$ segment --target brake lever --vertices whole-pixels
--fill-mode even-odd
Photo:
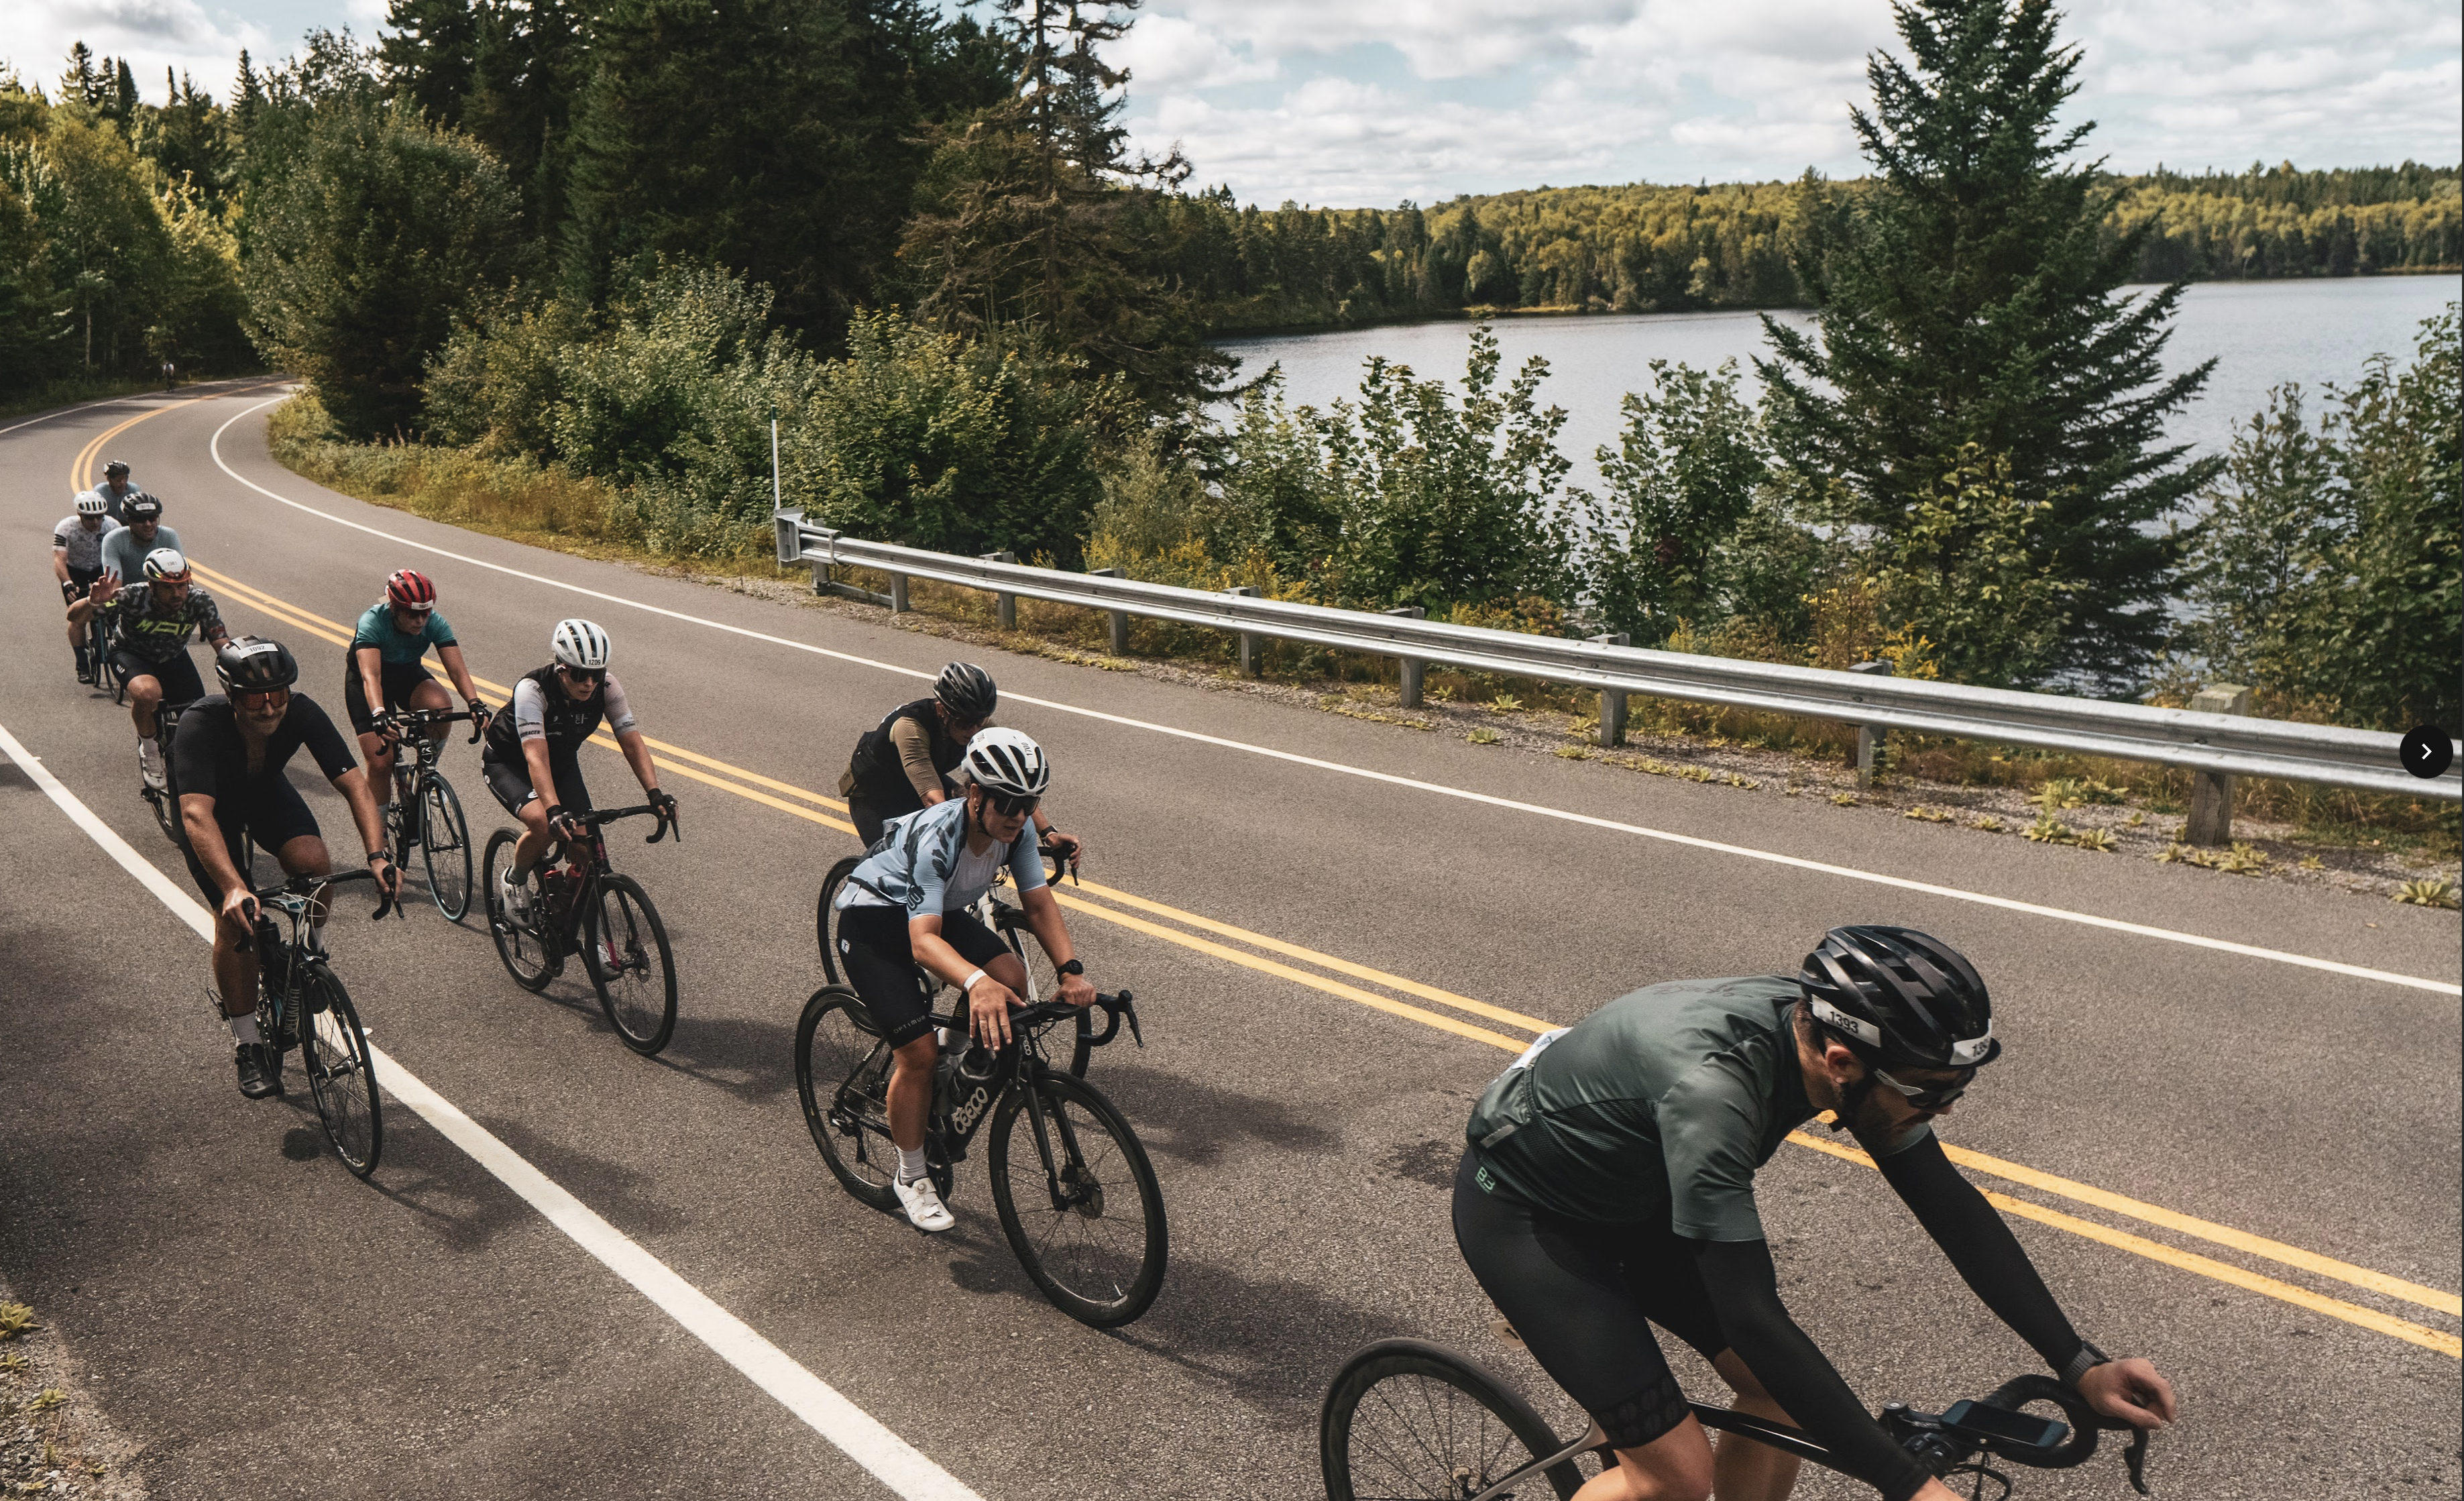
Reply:
[[[1127,1023],[1133,1034],[1133,1042],[1139,1048],[1143,1049],[1143,1039],[1132,993],[1125,990],[1120,992],[1116,1011]]]
[[[2144,1496],[2153,1495],[2145,1478],[2145,1468],[2152,1430],[2135,1427],[2132,1439],[2124,1450],[2123,1457],[2129,1480],[2135,1491]]]

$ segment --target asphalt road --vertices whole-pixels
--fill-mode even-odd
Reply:
[[[1090,1069],[1150,1145],[1172,1214],[1172,1271],[1151,1313],[1115,1335],[1085,1330],[1041,1300],[1001,1240],[978,1162],[960,1168],[954,1233],[926,1239],[840,1192],[804,1132],[788,1056],[799,1007],[822,979],[809,930],[819,874],[855,842],[821,820],[851,741],[945,656],[917,633],[499,541],[335,496],[268,459],[259,389],[88,408],[0,435],[0,534],[16,540],[0,621],[22,645],[0,669],[0,724],[144,858],[187,884],[141,799],[127,716],[74,681],[44,559],[77,461],[98,435],[133,465],[204,567],[267,600],[214,586],[231,628],[286,639],[338,717],[342,651],[306,627],[355,619],[395,566],[429,571],[477,674],[502,684],[544,661],[551,624],[578,612],[605,625],[647,734],[702,758],[663,774],[685,810],[681,845],[611,845],[666,914],[685,987],[674,1042],[655,1060],[622,1048],[577,974],[537,997],[514,987],[475,921],[337,919],[336,964],[388,1055],[700,1293],[984,1498],[1315,1495],[1315,1408],[1325,1381],[1360,1342],[1408,1333],[1474,1351],[1567,1421],[1534,1367],[1485,1335],[1489,1311],[1452,1249],[1443,1192],[1470,1100],[1534,1029],[1460,1008],[1427,987],[1556,1026],[1639,983],[1782,969],[1835,922],[1903,921],[1953,941],[1992,982],[2008,1054],[1943,1132],[1971,1152],[2083,1333],[2156,1359],[2180,1384],[2188,1415],[2155,1450],[2160,1496],[2456,1495],[2459,1482],[2459,1002],[2454,994],[2177,940],[2180,934],[2455,985],[2459,919],[2345,894],[1965,835],[1909,821],[1486,748],[1210,691],[982,650],[1014,723],[1053,752],[1056,817],[1093,849],[1071,921],[1098,985],[1137,991],[1149,1047],[1108,1048]],[[159,1496],[840,1496],[894,1493],[404,1103],[389,1102],[385,1164],[363,1185],[328,1157],[304,1097],[253,1105],[236,1095],[197,937],[13,764],[0,765],[0,1265],[76,1350]],[[1866,1397],[1943,1404],[2029,1367],[2027,1351],[1979,1309],[1868,1168],[1792,1146],[1765,1171],[1761,1197],[1793,1310]],[[2022,1478],[2022,1496],[2126,1495],[2118,1462]],[[502,821],[460,743],[446,760],[479,837]],[[345,856],[347,815],[304,762],[294,774]],[[583,761],[603,804],[630,785],[613,755]],[[1695,1396],[1723,1389],[1687,1358]],[[1859,1493],[1810,1476],[1804,1495]]]

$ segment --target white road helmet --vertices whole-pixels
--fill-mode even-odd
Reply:
[[[172,548],[162,546],[145,555],[143,565],[145,578],[151,583],[188,583],[191,577],[189,565],[182,553]]]
[[[978,733],[968,743],[963,763],[972,780],[991,793],[1009,799],[1042,798],[1050,784],[1050,762],[1039,745],[1023,732],[1007,727],[989,727]]]
[[[96,517],[107,514],[109,502],[97,491],[86,491],[77,497],[76,502],[76,512],[81,516]]]
[[[581,619],[566,619],[557,624],[552,633],[552,649],[556,662],[566,667],[587,671],[605,671],[609,660],[610,645],[606,633],[593,622]]]

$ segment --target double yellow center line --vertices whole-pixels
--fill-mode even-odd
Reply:
[[[1099,884],[1054,891],[1064,908],[1245,968],[1510,1052],[1520,1052],[1550,1022]],[[2464,1316],[2464,1299],[2448,1292],[1970,1150],[1946,1145],[1951,1159],[1968,1170],[2450,1316]],[[2439,1330],[2004,1193],[1988,1191],[1988,1200],[2008,1213],[2455,1358],[2464,1359],[2464,1338]],[[853,834],[844,803],[663,740],[644,737],[661,769],[814,824]],[[212,586],[285,625],[345,647],[352,629],[191,562]],[[1864,1153],[1799,1131],[1790,1138],[1804,1147],[1871,1166]],[[474,675],[473,683],[501,697],[511,690]],[[615,751],[614,739],[602,732],[592,742]]]

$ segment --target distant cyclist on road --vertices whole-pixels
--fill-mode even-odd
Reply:
[[[75,656],[79,683],[93,683],[99,664],[89,662],[85,624],[90,606],[87,595],[102,574],[101,548],[108,535],[120,528],[108,516],[104,499],[92,491],[77,497],[74,512],[56,524],[52,539],[52,570],[62,590],[67,615],[67,634]]]
[[[123,507],[128,497],[137,493],[130,481],[130,466],[123,461],[114,459],[106,462],[104,469],[105,478],[101,483],[78,497],[94,496],[104,500],[104,513],[115,521],[126,522]]]
[[[109,655],[126,689],[139,745],[141,771],[146,785],[160,792],[166,786],[165,760],[156,740],[156,710],[161,703],[183,704],[205,696],[203,685],[187,650],[192,632],[219,651],[230,638],[212,596],[192,583],[190,566],[179,551],[162,547],[145,558],[143,586],[125,586],[106,573],[96,587],[98,607],[111,610],[118,636]]]
[[[578,749],[605,722],[651,805],[671,816],[675,800],[658,787],[655,767],[622,684],[607,671],[611,646],[605,630],[584,619],[560,621],[552,632],[552,662],[517,681],[511,704],[490,720],[481,765],[492,794],[525,827],[497,887],[501,906],[517,921],[529,921],[534,893],[531,872],[554,841],[578,836],[581,827],[571,818],[594,806],[579,767]]]
[[[1835,928],[1793,979],[1768,976],[1656,984],[1611,1002],[1573,1027],[1544,1035],[1485,1093],[1472,1113],[1452,1199],[1456,1240],[1476,1277],[1541,1366],[1603,1426],[1618,1463],[1582,1487],[1579,1501],[1780,1501],[1793,1488],[1799,1460],[1741,1438],[1724,1438],[1715,1456],[1656,1341],[1653,1323],[1691,1344],[1736,1390],[1738,1409],[1802,1429],[1891,1501],[1954,1501],[1954,1494],[1894,1442],[1781,1304],[1773,1257],[1754,1201],[1753,1176],[1800,1124],[1827,1110],[1857,1140],[1973,1291],[2101,1415],[2149,1429],[2175,1418],[2172,1389],[2146,1359],[2109,1358],[2076,1333],[2002,1217],[1952,1164],[1930,1129],[1998,1052],[1986,985],[1947,945],[1905,928]]]
[[[870,850],[891,819],[941,804],[957,794],[956,775],[972,738],[986,726],[998,704],[998,690],[990,675],[975,664],[951,662],[938,673],[934,695],[899,706],[861,738],[839,785],[860,840]],[[1038,837],[1074,864],[1084,853],[1083,841],[1055,830],[1040,809],[1035,816]]]
[[[247,839],[272,853],[289,875],[325,875],[333,869],[319,825],[283,769],[303,744],[347,802],[379,883],[388,894],[399,894],[399,873],[384,848],[384,831],[375,802],[346,742],[314,700],[293,692],[298,670],[291,653],[277,642],[246,635],[226,641],[216,652],[216,672],[225,693],[202,698],[181,718],[172,750],[187,868],[210,906],[218,911],[212,960],[216,984],[235,1042],[238,1087],[245,1097],[261,1098],[273,1092],[257,1019],[257,956],[244,945],[253,932],[251,875],[233,856]],[[325,915],[321,907],[313,916],[309,943],[321,950]]]
[[[444,710],[451,704],[446,692],[422,664],[431,644],[469,709],[485,717],[487,709],[477,695],[453,631],[437,608],[434,585],[416,570],[401,569],[388,578],[385,597],[362,614],[346,654],[344,688],[345,712],[357,735],[374,792],[381,806],[390,800],[397,736],[395,710]],[[444,739],[445,726],[432,726],[425,732],[432,740]]]
[[[938,1046],[915,965],[960,989],[967,999],[973,1034],[986,1048],[1009,1043],[1008,1006],[1019,1004],[1028,978],[1018,957],[969,911],[1007,866],[1037,940],[1055,964],[1062,1000],[1083,1007],[1094,1000],[1059,905],[1046,884],[1031,819],[1051,780],[1048,760],[1032,739],[1016,730],[987,728],[975,735],[962,759],[969,781],[962,795],[894,820],[843,887],[838,900],[840,950],[849,980],[895,1057],[887,1098],[890,1131],[899,1158],[893,1184],[911,1223],[923,1231],[943,1231],[955,1223],[930,1179],[924,1148]]]

